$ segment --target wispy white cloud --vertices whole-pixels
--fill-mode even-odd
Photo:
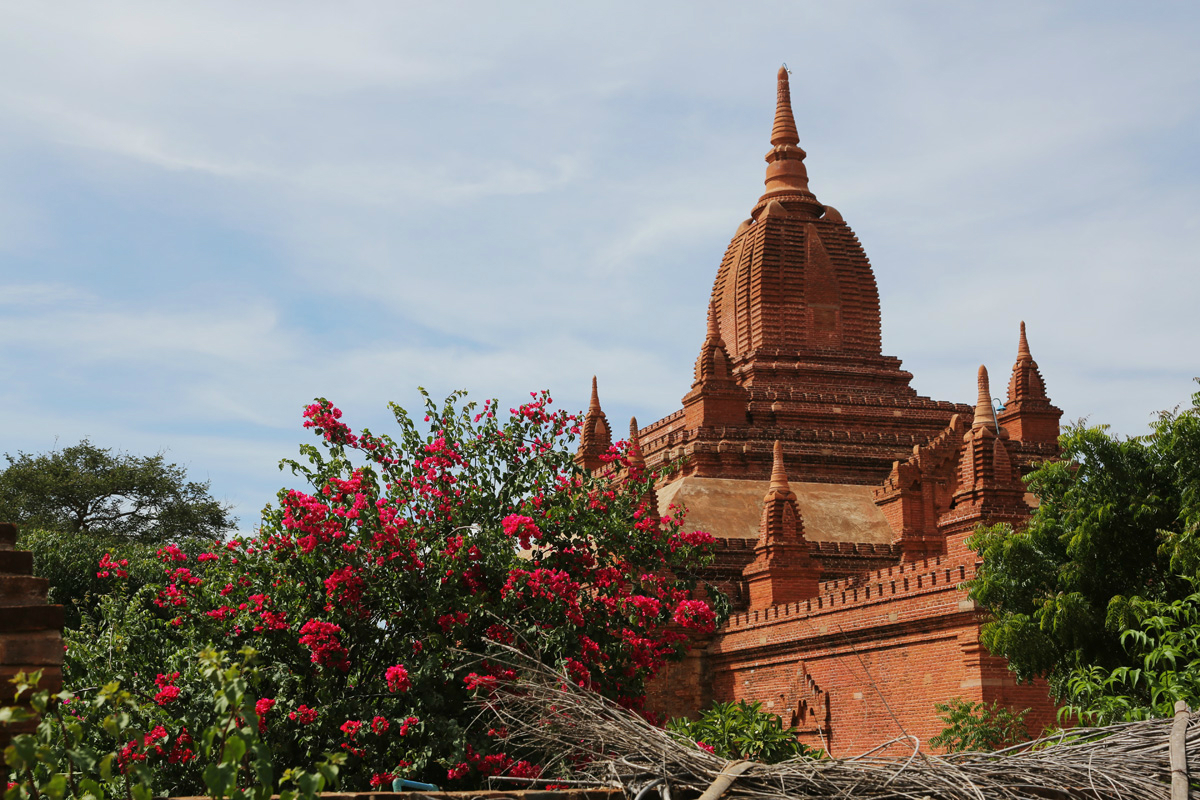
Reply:
[[[0,284],[0,306],[12,306],[10,313],[19,314],[22,310],[31,311],[48,306],[60,306],[65,303],[72,304],[89,301],[90,295],[77,287],[60,283],[39,283],[29,284],[12,283],[8,284]]]
[[[921,7],[880,3],[768,3],[756,13],[731,14],[725,4],[357,4],[352,11],[311,2],[174,6],[132,0],[111,6],[5,6],[0,16],[0,238],[0,366],[8,376],[0,401],[25,424],[6,434],[6,448],[45,448],[54,437],[102,436],[108,444],[149,451],[167,446],[253,513],[281,482],[273,462],[296,448],[298,409],[315,394],[333,397],[371,427],[387,426],[386,399],[412,404],[417,383],[442,393],[462,386],[515,404],[528,390],[549,387],[568,408],[585,405],[591,373],[614,420],[635,412],[644,424],[677,406],[703,333],[704,301],[726,242],[761,190],[777,63],[788,60],[813,189],[856,228],[876,269],[884,308],[885,351],[904,358],[919,391],[944,399],[970,399],[978,362],[1002,384],[1014,353],[1017,320],[1024,318],[1054,399],[1067,411],[1138,432],[1154,410],[1186,399],[1200,334],[1193,312],[1200,230],[1200,167],[1193,153],[1200,110],[1200,16],[1181,5],[1129,8],[1112,3]]]
[[[233,364],[253,364],[298,351],[298,345],[278,329],[276,315],[266,308],[250,308],[234,311],[164,309],[144,310],[81,310],[62,305],[69,297],[59,295],[55,301],[56,310],[24,318],[0,319],[0,347],[46,352],[77,361],[96,362],[122,362],[139,365],[174,363],[195,358],[214,359]],[[18,287],[17,293],[45,304],[50,295],[46,287]]]

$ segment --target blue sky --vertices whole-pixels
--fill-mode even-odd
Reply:
[[[352,426],[387,430],[389,399],[412,407],[420,384],[440,396],[457,387],[513,405],[528,391],[548,387],[562,406],[583,408],[593,372],[610,418],[652,421],[678,407],[704,334],[705,302],[725,245],[760,193],[779,63],[792,68],[793,104],[815,194],[841,211],[871,257],[881,293],[885,353],[902,358],[920,394],[970,403],[978,364],[988,365],[1000,396],[1015,353],[1018,321],[1027,320],[1032,351],[1065,418],[1108,423],[1124,435],[1143,432],[1154,411],[1188,401],[1200,351],[1196,263],[1200,236],[1200,8],[1193,3],[788,3],[212,3],[0,4],[0,397],[7,414],[0,452],[38,452],[81,439],[142,454],[162,450],[236,507],[246,529],[286,479],[275,466],[305,439],[299,410],[318,394],[342,405]]]

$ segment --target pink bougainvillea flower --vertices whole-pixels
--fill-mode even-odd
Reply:
[[[711,632],[715,625],[715,613],[708,603],[700,600],[684,600],[679,603],[672,617],[675,622],[683,627],[705,633]]]
[[[288,716],[290,720],[296,721],[303,725],[307,725],[313,723],[318,718],[318,711],[315,709],[302,704],[294,711],[290,712]]]
[[[277,702],[273,699],[269,698],[260,698],[255,705],[255,711],[258,717],[258,726],[260,733],[266,733],[266,716]]]
[[[166,705],[177,700],[180,694],[180,688],[174,685],[174,681],[177,680],[180,674],[179,672],[174,672],[167,675],[159,673],[155,679],[155,684],[159,687],[159,691],[154,698],[154,702],[160,705]]]
[[[385,675],[389,691],[394,693],[399,692],[407,692],[411,687],[411,681],[406,667],[399,664],[387,668]]]

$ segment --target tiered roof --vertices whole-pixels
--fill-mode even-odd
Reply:
[[[1023,323],[1006,409],[994,411],[985,368],[980,370],[975,407],[918,397],[898,359],[882,355],[879,298],[872,267],[855,234],[836,210],[820,202],[812,192],[791,106],[787,70],[780,69],[764,191],[730,242],[714,279],[705,336],[695,363],[694,381],[679,410],[642,429],[630,429],[635,455],[650,467],[670,469],[657,492],[661,511],[671,504],[688,507],[688,526],[745,544],[722,551],[720,569],[732,576],[742,569],[758,602],[782,602],[823,572],[826,579],[878,567],[881,559],[921,560],[946,552],[947,542],[982,521],[1020,521],[1030,513],[1019,476],[1038,460],[1055,455],[1060,411],[1050,404],[1041,375],[1030,353]],[[611,440],[593,380],[592,403],[583,427],[580,463],[592,463]],[[788,482],[782,468],[785,461],[804,482]],[[764,500],[761,488],[769,476],[772,484]]]
[[[641,431],[646,460],[654,467],[683,456],[683,477],[766,479],[771,468],[773,443],[779,439],[790,463],[796,463],[808,481],[872,485],[885,478],[893,461],[938,433],[962,407],[917,396],[899,360],[881,354],[879,298],[871,266],[854,233],[836,210],[819,202],[809,188],[804,149],[800,148],[791,106],[787,71],[781,68],[764,191],[728,247],[712,286],[708,330],[696,362],[695,383],[683,400],[684,413],[669,416]]]

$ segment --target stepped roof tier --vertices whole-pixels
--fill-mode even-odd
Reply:
[[[697,361],[693,388],[683,399],[684,408],[640,430],[641,446],[650,467],[684,459],[675,479],[766,479],[771,471],[774,440],[782,443],[789,473],[799,483],[876,485],[886,477],[893,463],[943,430],[955,413],[969,413],[969,407],[918,396],[898,358],[882,355],[878,291],[870,263],[854,233],[835,209],[820,203],[809,188],[804,149],[799,148],[786,69],[781,69],[764,193],[738,228],[720,264],[712,289],[708,330]],[[676,487],[675,491],[699,496],[700,488]]]

